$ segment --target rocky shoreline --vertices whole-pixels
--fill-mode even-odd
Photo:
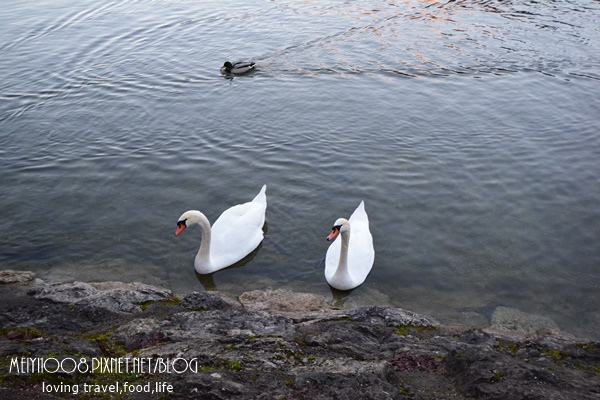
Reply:
[[[26,272],[0,271],[0,350],[1,354],[0,397],[7,399],[101,398],[254,399],[600,399],[600,343],[575,338],[514,310],[498,310],[491,328],[485,329],[441,325],[431,318],[397,308],[373,306],[350,309],[335,309],[319,296],[282,290],[246,292],[236,300],[212,291],[176,296],[169,290],[139,283],[106,282],[98,283],[73,282],[47,285]]]

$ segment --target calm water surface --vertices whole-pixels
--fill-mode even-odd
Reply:
[[[323,277],[326,236],[336,218],[349,215],[363,199],[370,217],[376,252],[375,266],[366,283],[341,300],[348,304],[391,304],[436,316],[443,321],[483,324],[498,304],[551,318],[565,331],[598,339],[600,323],[600,2],[587,0],[553,2],[505,1],[254,1],[51,1],[11,1],[0,12],[0,268],[32,270],[46,280],[135,280],[169,287],[178,292],[215,289],[236,295],[248,290],[282,287],[333,296]],[[268,186],[267,238],[248,263],[201,278],[194,274],[193,259],[201,238],[198,229],[174,238],[176,218],[187,209],[201,209],[213,222],[226,207],[251,199],[265,182]],[[218,73],[223,61],[254,60],[260,68],[249,75],[227,79]]]

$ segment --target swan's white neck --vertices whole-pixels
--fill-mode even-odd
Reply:
[[[350,229],[346,229],[344,230],[340,230],[340,236],[341,244],[340,255],[338,265],[333,277],[336,280],[344,281],[347,280],[352,280],[348,270],[348,250],[350,235]]]
[[[211,226],[209,221],[205,215],[198,211],[195,213],[193,221],[190,222],[200,225],[202,237],[200,247],[195,258],[194,264],[196,271],[200,274],[206,274],[212,272],[212,268],[210,256],[211,236]]]

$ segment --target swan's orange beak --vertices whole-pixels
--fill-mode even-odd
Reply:
[[[326,237],[327,241],[331,241],[332,240],[336,237],[339,232],[339,228],[336,226],[337,227],[333,227],[331,233]]]
[[[177,228],[175,232],[175,236],[178,236],[186,227],[185,223],[182,222],[178,222],[177,224]]]

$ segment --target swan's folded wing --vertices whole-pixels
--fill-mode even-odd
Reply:
[[[265,211],[266,207],[256,202],[250,202],[234,206],[223,213],[212,226],[211,249],[211,258],[214,263],[235,263],[253,251],[260,243],[265,235],[262,230],[265,220]]]
[[[351,232],[348,256],[349,269],[353,278],[361,282],[365,280],[372,268],[374,261],[374,249],[372,236],[368,228],[368,225],[355,223],[355,225],[352,229]]]
[[[373,239],[370,232],[369,221],[363,202],[362,201],[349,219],[351,230],[349,249],[349,268],[354,279],[362,282],[365,280],[372,268],[374,261],[374,254]]]

